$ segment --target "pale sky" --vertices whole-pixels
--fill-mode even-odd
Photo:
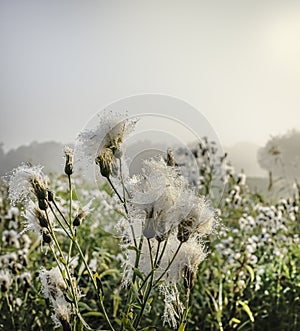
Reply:
[[[101,109],[122,98],[147,93],[155,93],[172,96],[184,101],[200,111],[214,129],[223,145],[231,145],[246,140],[263,146],[271,134],[283,133],[290,129],[300,127],[300,1],[233,0],[199,1],[99,1],[56,0],[46,1],[1,0],[0,5],[0,141],[4,142],[6,149],[36,141],[53,140],[72,143],[78,133]],[[177,116],[180,109],[174,111],[173,117]]]

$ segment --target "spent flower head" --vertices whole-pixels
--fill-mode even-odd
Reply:
[[[65,174],[69,176],[72,175],[73,171],[73,163],[74,151],[71,147],[67,146],[65,146],[64,151],[66,161],[65,162]]]
[[[96,128],[83,130],[77,137],[77,145],[80,158],[87,158],[89,162],[95,160],[96,164],[99,165],[101,173],[104,177],[109,177],[112,173],[113,163],[115,159],[120,159],[122,155],[122,145],[125,139],[133,130],[138,119],[130,119],[123,115],[105,111],[99,116],[99,123]]]
[[[13,171],[8,182],[9,184],[9,198],[12,204],[13,205],[20,202],[27,204],[29,203],[32,192],[39,201],[40,207],[45,207],[45,202],[48,196],[47,183],[48,179],[46,175],[42,171],[43,167],[38,165],[37,166],[33,166],[29,164],[24,164],[13,170]]]
[[[46,270],[43,266],[40,270],[40,278],[42,285],[42,290],[45,298],[49,299],[54,311],[51,317],[56,327],[63,326],[67,331],[69,324],[71,312],[71,307],[70,303],[66,301],[65,296],[67,288],[66,284],[62,276],[58,266],[51,269],[52,270]]]
[[[46,298],[56,297],[57,296],[64,292],[67,288],[58,266],[48,270],[46,270],[43,266],[40,270],[39,276],[42,284],[42,290],[45,297]]]
[[[130,212],[130,218],[137,218],[144,219],[144,224],[143,235],[147,238],[151,238],[155,237],[159,240],[164,240],[168,233],[178,225],[179,221],[178,217],[179,205],[178,205],[180,196],[185,188],[187,184],[182,176],[180,176],[176,168],[168,166],[166,162],[162,159],[145,160],[141,174],[132,177],[129,181],[129,187],[130,197],[129,202],[132,207],[132,212]]]

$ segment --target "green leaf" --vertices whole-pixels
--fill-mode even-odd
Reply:
[[[138,277],[143,280],[144,280],[144,278],[142,274],[139,269],[135,268],[133,268],[134,273],[138,276],[136,277]]]
[[[67,262],[64,258],[60,257],[60,260],[62,264],[66,266],[67,264]]]
[[[108,270],[107,270],[103,272],[99,275],[100,280],[101,279],[105,276],[108,275],[113,275],[119,272],[118,271],[117,269],[110,269]]]
[[[178,330],[179,331],[184,331],[186,327],[186,322],[182,322],[179,327]]]
[[[285,275],[289,280],[290,278],[290,271],[287,265],[285,264],[283,264],[283,270]]]
[[[254,320],[254,317],[250,308],[248,305],[249,304],[245,301],[239,300],[238,299],[237,304],[242,306],[242,309],[246,312],[249,317],[250,320],[253,324]]]
[[[99,317],[103,316],[103,314],[97,311],[92,311],[82,314],[82,316],[87,317]]]
[[[85,303],[80,301],[78,304],[78,305],[81,311],[82,310],[92,311],[92,309],[89,305]]]
[[[114,291],[113,298],[113,317],[117,317],[117,313],[119,308],[120,301],[121,299],[118,292]]]
[[[242,322],[238,319],[234,317],[229,321],[229,325],[231,326],[236,325],[241,323]]]
[[[133,326],[129,319],[127,317],[123,317],[123,321],[124,329],[127,331],[136,331],[136,330]]]
[[[84,329],[83,328],[83,324],[81,320],[79,319],[78,318],[76,325],[76,331],[83,331]]]
[[[254,271],[252,267],[248,265],[246,265],[246,269],[247,269],[250,275],[251,282],[253,282],[255,278],[255,276]]]

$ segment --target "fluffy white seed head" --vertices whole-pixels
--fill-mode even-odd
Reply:
[[[47,189],[47,183],[48,179],[42,171],[43,167],[38,165],[39,166],[32,166],[28,164],[23,164],[14,170],[8,182],[9,184],[9,199],[11,200],[12,206],[20,202],[28,204],[32,193],[37,194],[44,194]]]
[[[54,323],[54,327],[57,328],[63,325],[64,324],[69,324],[71,312],[71,305],[66,300],[63,296],[58,296],[58,297],[51,301],[54,312],[51,316],[52,319]]]
[[[66,285],[59,269],[59,267],[55,267],[49,270],[46,270],[43,266],[40,270],[39,276],[42,284],[42,290],[45,297],[46,298],[54,298],[61,295],[66,289]]]
[[[120,114],[115,114],[111,112],[104,111],[99,117],[99,124],[95,128],[91,129],[86,129],[80,132],[77,138],[77,144],[78,152],[81,157],[86,157],[90,161],[95,160],[101,153],[103,149],[108,148],[112,150],[116,158],[119,158],[121,151],[121,146],[125,139],[133,130],[137,121],[136,119],[129,119],[125,116]]]

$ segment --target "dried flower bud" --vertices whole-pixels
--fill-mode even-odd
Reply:
[[[5,293],[6,292],[8,291],[11,283],[11,277],[10,273],[6,270],[1,270],[0,273],[0,281],[1,287],[0,285],[1,292]]]
[[[153,208],[147,213],[147,219],[146,217],[145,224],[143,230],[143,235],[148,239],[154,238],[156,234],[155,230],[155,226],[153,216],[154,211]]]
[[[70,176],[73,174],[73,149],[69,148],[71,147],[66,146],[64,151],[66,160],[65,167],[65,169],[64,170],[67,175]]]
[[[5,281],[3,280],[1,283],[1,292],[5,293],[6,292],[7,292],[9,287],[8,286],[9,284]]]
[[[192,289],[194,285],[195,272],[186,266],[185,266],[183,271],[184,275],[183,280],[184,278],[184,287],[187,289]]]
[[[55,195],[53,191],[47,190],[48,196],[48,200],[49,202],[53,202],[54,200]]]
[[[99,165],[100,171],[102,176],[107,178],[111,175],[112,171],[112,167],[113,159],[114,158],[112,150],[109,148],[104,148],[100,155],[95,159],[96,164]]]
[[[162,234],[156,234],[155,239],[159,242],[163,242],[165,239],[166,241],[167,235],[166,233]]]
[[[168,149],[167,152],[167,165],[170,166],[175,166],[177,165],[175,160],[173,151],[170,149]]]
[[[180,242],[184,242],[188,241],[189,238],[191,233],[191,228],[193,224],[192,220],[190,219],[188,219],[183,221],[178,225],[178,229],[177,238]]]
[[[50,243],[52,239],[50,234],[48,230],[44,228],[43,229],[42,237],[44,242],[49,244]]]
[[[86,215],[87,213],[83,211],[79,213],[75,218],[73,222],[74,227],[75,226],[77,226],[81,225],[82,221]]]
[[[47,228],[48,226],[48,222],[46,218],[41,211],[37,208],[36,207],[34,211],[35,217],[36,217],[38,221],[40,226],[43,228]]]
[[[19,263],[13,263],[11,266],[11,270],[13,275],[18,275],[19,273],[22,269],[22,265]]]
[[[34,193],[38,199],[39,200],[47,200],[48,197],[47,190],[44,183],[41,182],[38,178],[34,177],[31,180],[31,184],[33,188],[34,192]]]
[[[39,199],[38,202],[39,208],[40,210],[44,210],[45,211],[48,207],[47,200],[45,199]]]
[[[24,288],[27,289],[31,287],[31,275],[28,273],[24,273],[22,276],[22,277],[24,284]]]
[[[119,148],[114,148],[112,149],[113,151],[114,157],[117,159],[121,159],[121,158],[123,154],[122,150]]]
[[[155,231],[154,225],[153,223],[153,219],[148,219],[147,221],[146,219],[145,225],[143,231],[143,235],[148,239],[154,238],[156,234]]]

